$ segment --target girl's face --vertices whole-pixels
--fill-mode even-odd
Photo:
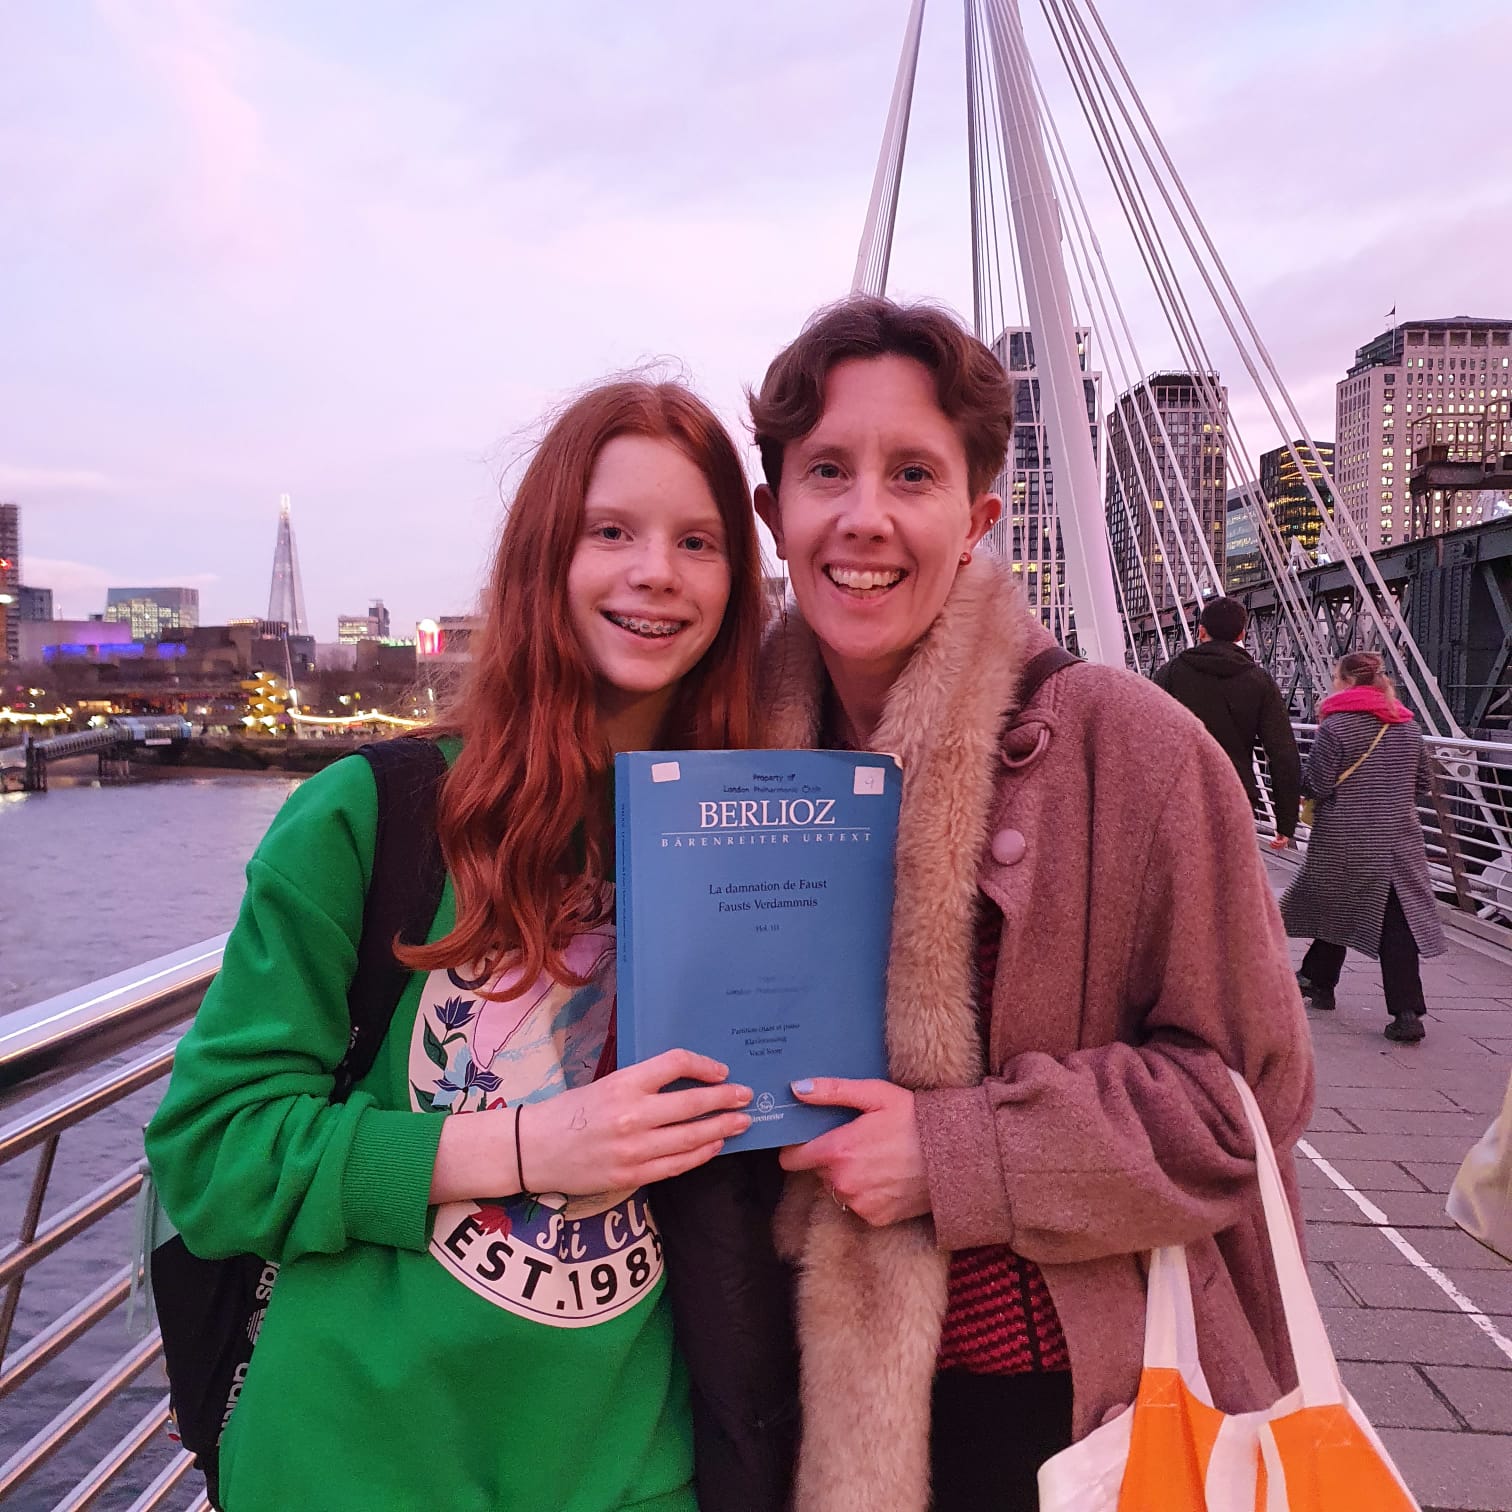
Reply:
[[[583,527],[568,573],[568,601],[574,632],[599,685],[600,716],[613,725],[632,715],[636,730],[653,734],[680,680],[693,669],[718,635],[729,598],[731,579],[726,534],[720,512],[703,472],[676,446],[665,440],[625,434],[611,439],[598,454],[586,496]]]

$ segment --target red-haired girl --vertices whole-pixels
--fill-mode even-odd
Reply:
[[[193,1252],[211,1257],[249,1252],[283,1262],[274,1296],[221,1447],[219,1499],[230,1512],[439,1507],[451,1512],[695,1512],[687,1399],[663,1291],[661,1247],[643,1187],[705,1163],[750,1122],[723,1065],[682,1051],[606,1074],[614,998],[610,768],[617,749],[751,744],[754,662],[763,618],[758,552],[741,461],[712,412],[681,386],[620,381],[587,393],[558,416],[525,472],[502,534],[466,687],[435,732],[451,762],[436,811],[448,882],[424,945],[396,950],[411,976],[375,1063],[344,1102],[329,1101],[349,1033],[348,997],[371,870],[378,805],[372,769],[360,757],[339,761],[292,796],[249,865],[246,897],[220,972],[184,1041],[146,1143],[165,1208]],[[679,1077],[704,1085],[662,1093]]]

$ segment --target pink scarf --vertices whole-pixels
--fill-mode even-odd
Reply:
[[[1406,723],[1415,717],[1409,710],[1378,688],[1364,686],[1333,693],[1322,702],[1318,709],[1319,720],[1339,712],[1366,712],[1389,724]]]

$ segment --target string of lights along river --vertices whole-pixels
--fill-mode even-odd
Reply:
[[[106,786],[54,776],[48,793],[0,795],[0,1015],[229,929],[241,900],[246,860],[298,780],[285,776],[184,776]],[[126,1263],[133,1241],[133,1215],[129,1206],[103,1220],[84,1244],[66,1245],[35,1268],[22,1292],[13,1345],[25,1339]],[[26,1440],[133,1342],[120,1308],[0,1410],[7,1452]],[[49,1192],[49,1209],[61,1207],[121,1170],[124,1152],[140,1148],[141,1130],[162,1091],[147,1088],[65,1136]],[[52,1508],[77,1479],[78,1465],[92,1463],[163,1391],[159,1376],[150,1371],[80,1437],[79,1459],[65,1453],[24,1484],[17,1510]],[[25,1158],[0,1170],[0,1235],[15,1236],[33,1167]],[[98,1504],[102,1512],[119,1512],[132,1498],[112,1491]],[[165,1436],[156,1451],[165,1464],[172,1450]]]

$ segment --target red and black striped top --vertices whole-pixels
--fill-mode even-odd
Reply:
[[[1003,1245],[957,1250],[950,1255],[949,1292],[937,1367],[991,1375],[1070,1369],[1069,1353],[1056,1310],[1038,1266]],[[976,942],[978,990],[977,1007],[985,1045],[987,1041],[1002,919],[991,899],[980,896]]]

